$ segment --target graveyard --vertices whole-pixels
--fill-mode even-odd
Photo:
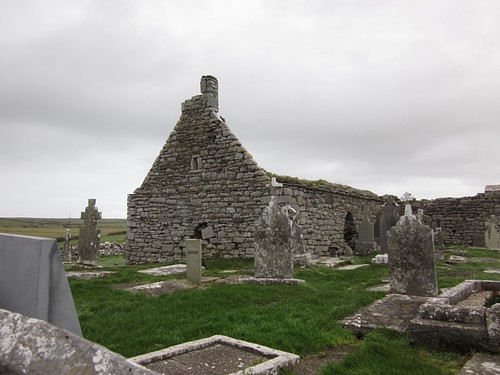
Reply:
[[[474,197],[416,200],[408,191],[399,198],[320,180],[314,182],[273,174],[260,167],[218,114],[218,80],[212,76],[201,77],[201,94],[182,102],[180,118],[142,184],[127,199],[127,220],[103,220],[95,198],[90,198],[78,219],[0,219],[0,296],[1,334],[5,336],[0,343],[0,373],[66,373],[75,365],[80,373],[193,374],[279,374],[283,375],[340,374],[492,374],[500,372],[500,235],[500,185],[488,185]]]
[[[332,268],[322,264],[295,267],[292,277],[306,281],[298,285],[278,284],[268,285],[234,282],[239,278],[252,276],[255,272],[254,259],[240,259],[206,258],[201,283],[186,283],[186,268],[171,267],[172,262],[134,265],[125,265],[123,255],[101,256],[97,266],[85,267],[85,272],[101,273],[99,278],[68,278],[81,327],[83,337],[127,358],[131,358],[220,335],[300,356],[301,365],[281,370],[280,374],[335,374],[384,373],[457,374],[472,355],[472,351],[463,352],[431,348],[420,342],[415,346],[404,333],[377,327],[359,336],[341,324],[343,320],[384,297],[389,292],[390,270],[388,264],[373,264],[371,255],[346,257]],[[455,245],[436,251],[436,280],[440,293],[467,280],[488,280],[500,282],[500,255],[498,251]],[[165,282],[164,288],[152,290],[134,287]],[[71,272],[82,273],[82,268],[72,264],[65,264],[68,276]],[[173,272],[147,272],[160,267],[177,270]],[[239,353],[236,366],[241,365],[244,357]]]

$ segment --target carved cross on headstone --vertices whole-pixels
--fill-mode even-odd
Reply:
[[[401,197],[401,201],[404,202],[405,206],[405,216],[412,216],[412,209],[410,204],[410,200],[411,201],[415,199],[410,192],[405,192],[403,196]]]
[[[99,210],[95,207],[96,200],[94,199],[88,199],[88,206],[86,207],[84,212],[81,212],[81,219],[84,220],[86,225],[91,224],[91,225],[96,224],[98,220],[102,219],[102,213],[97,211]]]
[[[96,200],[94,199],[88,199],[88,205],[83,213],[81,211],[81,217],[84,221],[83,225],[80,229],[79,237],[78,252],[79,256],[78,263],[92,265],[97,265],[99,254],[99,244],[100,232],[97,228],[97,221],[101,219],[102,215],[95,206]]]

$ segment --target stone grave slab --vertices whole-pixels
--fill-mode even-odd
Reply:
[[[111,275],[115,273],[116,272],[110,271],[71,271],[66,273],[67,278],[81,279],[88,280],[95,278],[106,277]]]
[[[388,294],[388,295],[368,306],[363,308],[357,313],[340,321],[340,324],[349,329],[359,337],[364,335],[374,329],[384,327],[402,333],[406,331],[410,322],[417,314],[420,306],[431,299],[433,297],[413,296],[398,294]]]
[[[500,269],[487,269],[483,271],[484,273],[495,274],[500,274]]]
[[[81,330],[76,310],[71,292],[60,256],[59,250],[55,239],[32,237],[4,234],[0,234],[0,308],[16,312],[34,318],[40,319],[81,336]]]
[[[338,269],[336,270],[352,270],[368,266],[368,264],[357,264],[353,265],[348,265],[336,268]]]
[[[467,362],[458,374],[459,375],[496,375],[500,374],[500,355],[496,355],[487,353],[475,353],[471,359]]]
[[[199,375],[230,374],[238,375],[249,374],[277,374],[281,368],[291,368],[299,362],[300,357],[294,354],[277,350],[260,345],[220,335],[210,337],[174,346],[154,352],[131,358],[129,360],[153,370],[166,373],[174,373],[180,375],[195,374]]]
[[[167,280],[158,282],[124,287],[116,286],[117,288],[124,289],[128,290],[132,292],[140,292],[155,296],[171,293],[178,290],[189,289],[193,289],[199,286],[185,280],[172,279],[174,280]],[[206,283],[215,281],[219,278],[213,277],[202,277],[202,283]]]
[[[313,266],[320,265],[329,268],[334,268],[347,262],[352,258],[325,257],[319,257],[321,258],[314,259],[312,260],[311,265],[315,265]]]
[[[167,266],[152,268],[151,269],[139,270],[138,272],[151,275],[154,276],[164,276],[182,273],[187,271],[186,270],[186,265],[184,264],[174,264],[176,265],[171,265]]]

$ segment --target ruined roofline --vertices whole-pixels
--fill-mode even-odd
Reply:
[[[201,76],[200,85],[200,92],[202,93],[184,101],[181,105],[181,112],[183,113],[188,112],[192,109],[196,107],[204,107],[217,113],[219,112],[218,91],[218,80],[213,76],[209,75]]]
[[[348,196],[357,195],[367,199],[383,201],[381,197],[370,191],[359,189],[346,185],[334,183],[321,179],[319,180],[308,180],[295,177],[279,175],[273,173],[267,172],[269,177],[275,177],[277,181],[284,184],[303,188],[314,191],[318,191],[343,195]]]

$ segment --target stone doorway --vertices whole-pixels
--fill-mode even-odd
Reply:
[[[353,216],[351,212],[347,212],[344,223],[344,240],[347,245],[352,249],[354,250],[355,248],[355,243],[358,234],[356,224]]]

